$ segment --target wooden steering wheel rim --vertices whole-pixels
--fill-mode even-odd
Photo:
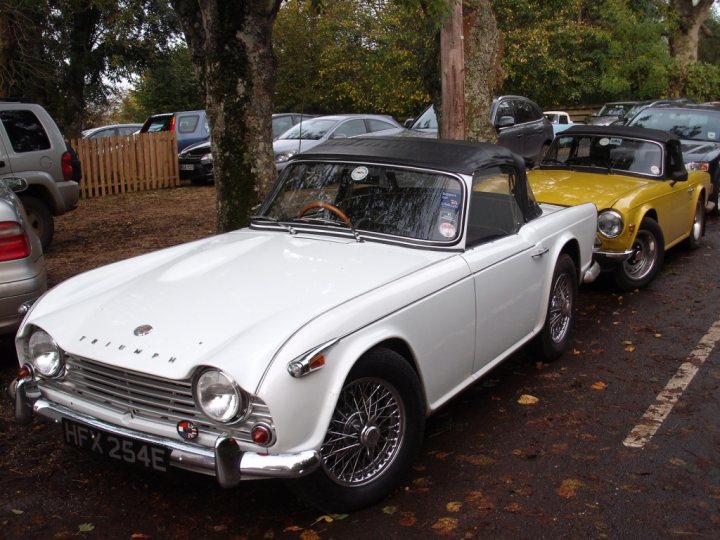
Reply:
[[[349,217],[340,209],[332,204],[317,200],[309,203],[302,208],[298,214],[298,217],[303,217],[306,212],[314,208],[320,208],[325,209],[330,211],[339,217],[343,222],[349,226],[351,226],[351,221]]]

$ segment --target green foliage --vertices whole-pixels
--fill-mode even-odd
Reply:
[[[494,5],[497,18],[505,39],[504,65],[508,75],[502,92],[526,95],[546,107],[589,103],[628,98],[642,99],[666,96],[674,73],[674,63],[670,57],[663,35],[666,30],[659,1],[603,0],[593,2],[586,0],[561,1],[557,0],[497,0]]]
[[[187,47],[183,44],[176,46],[165,54],[158,55],[151,65],[145,69],[129,99],[125,100],[123,108],[127,111],[134,107],[139,118],[143,119],[152,114],[163,112],[204,109],[205,105],[203,93]]]
[[[364,112],[385,113],[401,118],[417,113],[429,100],[419,67],[426,64],[426,53],[433,48],[434,31],[431,23],[418,7],[405,7],[381,0],[335,0],[331,10],[316,12],[307,2],[288,0],[281,8],[274,27],[274,49],[278,63],[275,100],[275,111],[299,111],[321,113]]]
[[[720,66],[702,62],[698,62],[686,66],[685,75],[685,91],[687,96],[699,102],[718,100],[720,85]]]

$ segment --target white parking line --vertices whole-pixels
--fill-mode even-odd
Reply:
[[[720,320],[718,320],[711,327],[688,357],[645,413],[641,420],[630,432],[623,442],[625,446],[635,448],[643,448],[650,440],[662,424],[703,364],[707,359],[717,343],[720,339]]]

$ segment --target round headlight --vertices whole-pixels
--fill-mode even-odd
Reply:
[[[276,154],[275,159],[276,163],[282,163],[287,161],[297,152],[293,151],[290,151],[282,153]]]
[[[617,238],[622,232],[624,225],[622,217],[618,212],[611,210],[606,210],[608,211],[601,212],[598,217],[598,229],[599,233],[608,238]]]
[[[32,333],[29,339],[28,344],[29,359],[36,372],[46,377],[54,377],[58,375],[62,372],[64,365],[63,355],[60,349],[49,334],[42,330],[38,329]]]
[[[228,422],[236,418],[243,408],[243,395],[233,379],[221,371],[212,369],[203,372],[197,379],[195,386],[195,392],[197,403],[205,414],[214,421],[223,422]]]

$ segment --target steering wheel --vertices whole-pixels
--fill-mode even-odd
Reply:
[[[320,208],[328,210],[335,214],[338,217],[347,225],[352,228],[352,224],[350,218],[340,209],[332,204],[317,200],[309,203],[302,208],[299,212],[298,217],[302,217],[310,210],[316,208]]]

